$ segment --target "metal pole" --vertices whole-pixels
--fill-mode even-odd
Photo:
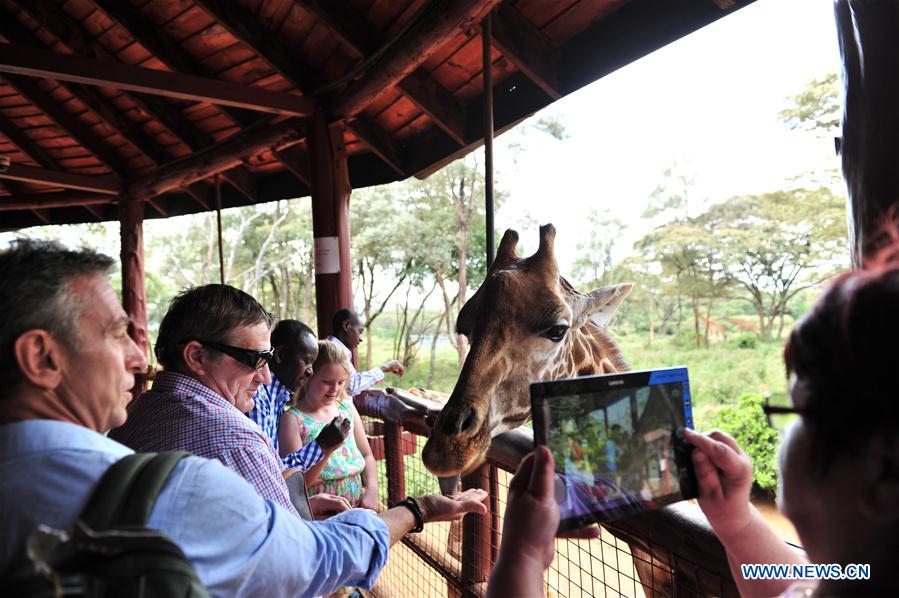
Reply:
[[[485,174],[485,201],[487,264],[489,268],[495,258],[494,220],[493,142],[494,132],[493,109],[493,82],[491,49],[492,27],[492,19],[489,13],[482,23],[482,63],[484,90],[484,100],[483,104],[484,120]]]
[[[221,199],[220,178],[220,174],[215,174],[215,192],[216,206],[217,228],[218,249],[220,266],[220,282],[223,286],[225,283],[224,267],[223,254],[222,227],[221,210]]]

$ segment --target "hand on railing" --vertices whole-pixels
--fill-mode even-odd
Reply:
[[[470,489],[462,492],[455,493],[449,496],[435,495],[428,495],[417,498],[423,514],[425,523],[457,520],[469,513],[486,514],[487,510],[484,501],[488,495],[483,489]]]

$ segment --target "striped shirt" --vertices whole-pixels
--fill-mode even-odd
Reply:
[[[185,450],[199,456],[218,460],[252,484],[261,496],[278,504],[294,515],[300,517],[289,499],[289,493],[282,474],[285,465],[277,458],[271,442],[260,429],[224,398],[193,378],[173,372],[164,371],[157,374],[151,389],[143,394],[133,406],[124,425],[110,432],[109,437],[139,452],[151,452]]]
[[[260,385],[254,398],[254,408],[246,415],[251,419],[256,422],[271,442],[277,456],[279,447],[278,432],[280,418],[284,411],[284,407],[291,397],[291,391],[281,383],[279,379],[272,372],[271,376],[272,382],[267,385]],[[313,440],[296,451],[282,458],[285,467],[290,468],[299,467],[304,474],[324,457],[322,448]]]
[[[350,371],[346,387],[346,391],[349,396],[354,397],[363,392],[369,389],[376,384],[384,380],[385,374],[380,368],[376,368],[366,371],[358,372],[352,364],[352,354],[350,349],[343,344],[340,340],[333,336],[329,336],[327,340],[334,342],[339,346],[343,348],[350,357]]]

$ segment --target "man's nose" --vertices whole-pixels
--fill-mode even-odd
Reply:
[[[133,373],[142,373],[147,371],[148,367],[148,362],[144,352],[129,334],[128,339],[128,346],[126,349],[126,368]]]
[[[255,379],[261,383],[266,385],[271,383],[271,376],[269,367],[267,363],[260,369],[256,370]]]

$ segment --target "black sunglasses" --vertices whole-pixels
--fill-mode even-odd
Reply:
[[[186,343],[193,340],[206,347],[216,350],[229,356],[241,363],[255,370],[259,370],[267,365],[274,355],[274,348],[270,348],[262,351],[251,350],[232,346],[216,342],[193,338],[182,341]]]

